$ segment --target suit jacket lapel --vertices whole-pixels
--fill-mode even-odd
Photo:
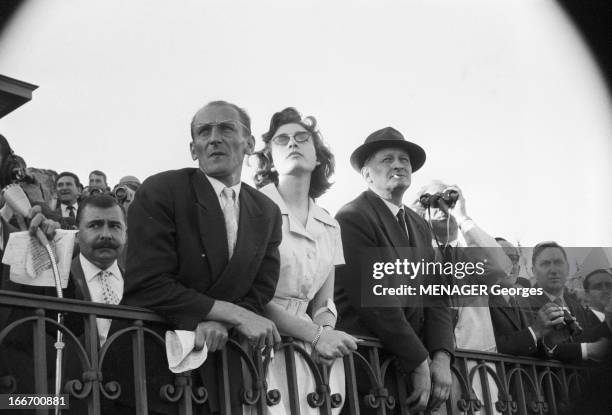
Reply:
[[[509,320],[513,324],[516,329],[520,329],[522,322],[517,320],[517,315],[515,311],[511,305],[501,296],[493,296],[492,298],[495,305]],[[516,310],[521,313],[520,309]]]
[[[199,225],[199,232],[202,243],[210,265],[210,269],[213,280],[219,276],[226,266],[228,257],[227,238],[223,213],[217,197],[210,183],[201,171],[197,169],[192,176],[191,183],[195,194]]]
[[[92,301],[89,289],[84,274],[83,270],[81,265],[79,255],[73,259],[70,272],[72,281],[76,288],[75,293],[75,298],[86,301]]]
[[[252,197],[247,189],[243,187],[240,192],[240,212],[236,245],[233,255],[227,266],[208,291],[209,295],[219,296],[221,298],[227,298],[234,292],[237,279],[236,276],[240,275],[248,266],[257,253],[259,249],[266,248],[263,245],[263,240],[266,234],[266,228],[270,225],[268,220],[263,217],[262,212]]]
[[[373,206],[375,212],[379,219],[381,227],[383,231],[389,240],[390,244],[393,248],[410,246],[407,236],[402,231],[400,224],[382,200],[375,193],[370,190],[368,190],[365,195],[370,204]]]

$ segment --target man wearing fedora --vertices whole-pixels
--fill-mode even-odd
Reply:
[[[452,382],[450,364],[454,347],[453,343],[451,315],[448,307],[424,307],[420,305],[405,306],[393,296],[387,296],[384,300],[390,302],[383,307],[365,307],[362,301],[362,286],[368,275],[361,275],[362,259],[373,249],[377,248],[392,252],[398,247],[418,248],[426,257],[407,258],[415,262],[423,259],[433,261],[436,255],[431,247],[432,235],[425,221],[402,203],[403,195],[410,186],[412,173],[422,167],[426,158],[425,152],[420,146],[406,140],[400,132],[389,126],[373,133],[351,155],[351,166],[361,174],[369,189],[341,208],[336,217],[340,224],[346,264],[337,271],[335,297],[339,313],[339,327],[354,334],[378,337],[384,346],[382,361],[389,355],[397,357],[398,370],[408,377],[408,384],[412,389],[406,401],[411,411],[418,412],[427,408],[436,409],[448,399]],[[358,375],[359,389],[367,394],[376,385],[369,385],[367,377]],[[373,408],[362,408],[362,413],[369,413]],[[395,261],[396,256],[384,259],[390,262]]]

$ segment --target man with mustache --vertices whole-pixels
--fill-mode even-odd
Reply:
[[[109,304],[119,304],[122,298],[124,283],[123,274],[116,261],[125,245],[127,228],[125,214],[114,198],[108,195],[94,195],[82,200],[76,219],[76,224],[78,228],[77,240],[80,254],[72,262],[69,284],[64,295],[64,297]],[[110,319],[97,318],[97,324],[100,347],[106,340],[111,323]]]
[[[424,256],[420,257],[412,249],[409,260],[417,262],[423,259],[433,262],[435,254],[431,245],[432,235],[425,221],[402,203],[403,196],[411,183],[411,174],[423,165],[426,157],[423,148],[406,140],[400,132],[390,126],[372,133],[351,155],[351,164],[356,171],[360,172],[369,189],[341,208],[336,217],[340,225],[346,265],[339,268],[336,276],[335,301],[339,311],[338,327],[355,335],[366,335],[378,337],[384,346],[382,362],[387,354],[398,358],[400,372],[407,377],[412,389],[406,401],[412,413],[420,412],[426,408],[438,409],[448,398],[452,381],[450,369],[450,361],[454,350],[450,312],[447,304],[441,303],[439,307],[406,306],[391,296],[387,296],[388,303],[381,307],[367,307],[362,301],[363,284],[368,277],[362,274],[361,262],[364,257],[374,249],[381,248],[385,257],[376,261],[394,262],[398,255],[395,248],[402,247],[420,248]],[[372,387],[366,374],[358,374],[358,389],[365,395]],[[361,413],[374,413],[376,409],[362,407]]]
[[[250,118],[242,108],[224,101],[213,101],[197,111],[192,120],[190,148],[192,159],[198,161],[199,167],[159,173],[145,180],[136,193],[129,210],[127,275],[123,304],[150,308],[166,319],[170,329],[194,331],[196,351],[207,345],[209,353],[224,348],[230,330],[257,347],[272,346],[281,340],[274,323],[259,314],[274,295],[280,268],[278,247],[281,240],[281,215],[277,205],[261,193],[241,182],[243,158],[252,152],[255,144],[250,128]],[[177,406],[159,400],[159,385],[174,383],[164,356],[158,356],[157,361],[147,349],[148,397],[152,411],[167,414],[176,413]],[[209,391],[206,405],[194,408],[195,412],[219,413],[223,397],[217,395],[218,375],[222,369],[216,366],[217,360],[210,356],[201,368],[192,372],[194,385],[202,385]],[[240,357],[229,347],[229,377],[237,383],[231,387],[230,405],[238,412],[242,407],[238,380],[241,376]]]

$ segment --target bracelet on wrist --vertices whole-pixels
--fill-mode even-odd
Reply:
[[[319,325],[317,329],[317,331],[311,343],[312,348],[313,350],[315,349],[317,344],[320,339],[321,335],[323,331],[323,326]]]

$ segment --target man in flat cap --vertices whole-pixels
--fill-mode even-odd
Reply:
[[[414,303],[409,307],[392,296],[384,298],[390,302],[382,307],[366,307],[362,301],[362,285],[367,275],[362,275],[362,259],[375,248],[393,252],[398,247],[418,248],[426,257],[408,258],[415,262],[425,259],[434,262],[435,254],[431,247],[432,235],[425,220],[404,205],[401,199],[411,183],[411,174],[423,166],[426,156],[424,150],[419,146],[406,140],[400,132],[390,126],[372,133],[351,155],[351,164],[356,171],[360,172],[369,189],[347,204],[338,213],[336,218],[340,224],[346,264],[337,271],[335,298],[339,313],[339,324],[343,329],[355,334],[378,337],[384,346],[383,354],[397,356],[398,370],[408,378],[408,385],[412,388],[407,400],[410,409],[416,413],[426,408],[437,409],[448,398],[452,381],[450,370],[450,362],[454,351],[451,315],[448,307],[425,307]],[[365,383],[357,386],[366,393],[372,387],[364,376]],[[362,413],[369,413],[373,408],[362,408]],[[397,257],[383,259],[392,263]]]

